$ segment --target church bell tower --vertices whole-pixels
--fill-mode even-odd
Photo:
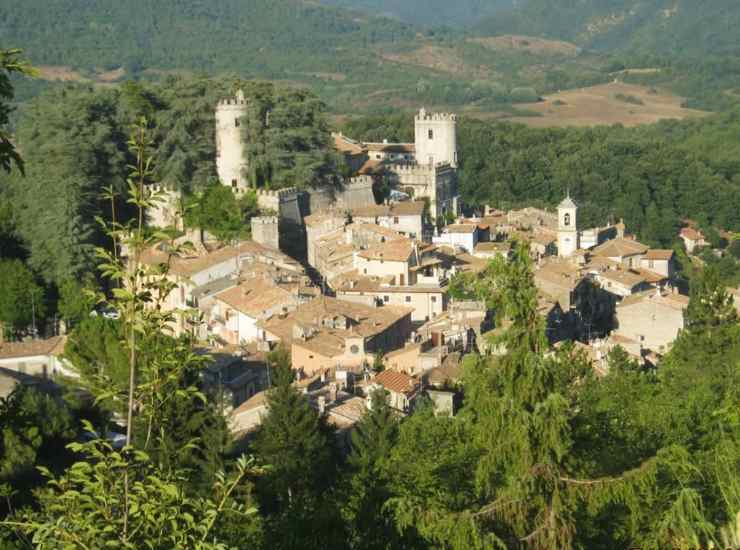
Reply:
[[[558,255],[561,257],[569,257],[573,255],[579,247],[579,235],[577,227],[577,213],[578,207],[569,195],[562,201],[558,207]]]

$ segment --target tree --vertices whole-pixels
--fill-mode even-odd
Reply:
[[[247,192],[241,198],[236,198],[231,188],[217,183],[206,188],[203,192],[191,197],[186,206],[185,222],[188,226],[201,229],[211,233],[222,242],[228,242],[247,236],[250,231],[249,220],[258,213],[257,199],[254,192]]]
[[[22,173],[24,167],[23,160],[16,150],[6,129],[12,109],[10,103],[15,95],[11,79],[12,74],[29,75],[34,74],[28,64],[20,58],[21,50],[15,49],[0,49],[0,168],[9,173],[14,164]]]
[[[726,291],[717,268],[709,265],[692,283],[690,300],[686,315],[687,325],[692,332],[702,332],[738,320],[732,296]]]
[[[261,474],[244,456],[231,464],[231,472],[204,475],[202,446],[212,443],[201,432],[216,427],[202,421],[200,413],[214,410],[204,404],[192,415],[193,403],[206,400],[195,385],[205,360],[195,352],[193,342],[187,338],[176,339],[166,334],[175,317],[161,306],[174,287],[167,277],[167,266],[148,266],[141,261],[143,251],[169,237],[162,233],[145,231],[144,212],[162,200],[149,184],[153,173],[149,156],[151,148],[145,119],[140,122],[129,141],[135,161],[129,181],[129,201],[138,212],[131,221],[113,226],[108,233],[130,250],[126,265],[114,250],[98,249],[103,276],[117,282],[110,304],[120,315],[120,345],[126,352],[125,388],[93,389],[96,399],[111,398],[120,402],[126,427],[125,444],[120,452],[99,437],[86,444],[73,443],[67,447],[82,458],[59,477],[47,471],[48,483],[38,494],[37,508],[20,511],[0,526],[30,536],[35,544],[71,547],[170,548],[179,547],[219,550],[252,543],[245,536],[259,530],[224,528],[224,520],[250,522],[256,510],[251,505],[250,487],[245,478]],[[175,423],[186,423],[196,416],[195,424],[173,431]],[[85,423],[85,430],[93,433],[93,425]]]
[[[38,327],[44,318],[46,310],[44,289],[38,285],[32,272],[19,260],[0,260],[0,286],[3,290],[0,294],[0,320],[11,333],[16,333],[32,324],[34,316]]]
[[[347,485],[343,492],[347,496],[343,508],[343,513],[350,526],[348,547],[359,549],[378,549],[406,547],[398,537],[393,517],[384,506],[392,494],[388,484],[387,462],[398,439],[399,420],[387,403],[385,390],[378,390],[372,396],[372,408],[357,425],[352,433],[351,453],[348,458]]]
[[[90,274],[86,274],[81,281],[74,279],[69,279],[63,282],[59,288],[59,295],[58,310],[61,317],[66,322],[68,327],[80,322],[89,317],[96,303],[96,298],[95,294],[100,291],[98,284],[94,277]]]
[[[336,472],[336,455],[333,431],[311,406],[306,398],[292,384],[292,372],[288,354],[283,351],[271,356],[269,360],[274,371],[275,386],[267,393],[268,414],[261,425],[254,442],[256,456],[272,467],[257,486],[261,498],[262,508],[268,515],[269,530],[272,543],[281,548],[317,548],[335,538],[341,538],[341,529],[332,535],[332,530],[327,528],[326,522],[333,522],[327,496]]]

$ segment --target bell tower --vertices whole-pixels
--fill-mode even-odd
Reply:
[[[577,215],[578,207],[569,195],[558,205],[558,255],[561,257],[568,257],[573,255],[579,247],[579,235],[577,227]]]

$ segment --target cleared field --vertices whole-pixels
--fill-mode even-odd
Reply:
[[[652,123],[665,119],[679,119],[704,116],[706,112],[681,107],[684,99],[671,93],[642,86],[614,82],[581,89],[566,91],[546,97],[542,102],[530,104],[521,104],[516,107],[542,115],[529,117],[514,117],[510,119],[534,127],[591,126],[621,124],[625,126],[633,126]]]
[[[381,57],[386,60],[398,63],[417,66],[451,74],[480,78],[487,78],[491,76],[491,70],[484,66],[477,66],[466,62],[456,49],[427,44],[410,52],[400,53],[382,53]]]
[[[43,65],[37,67],[40,78],[50,81],[94,83],[101,84],[111,84],[118,81],[124,77],[126,72],[123,68],[107,71],[98,72],[90,76],[86,76],[70,67],[66,66],[53,66]]]
[[[471,38],[469,42],[476,43],[493,50],[514,50],[523,52],[527,52],[538,55],[550,55],[574,57],[580,53],[580,48],[574,44],[568,42],[521,35],[501,35],[503,36]]]

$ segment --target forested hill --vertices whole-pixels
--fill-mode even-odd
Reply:
[[[367,16],[302,0],[125,0],[3,0],[0,4],[0,35],[3,43],[23,48],[33,63],[79,67],[123,67],[136,70],[144,67],[189,69],[211,72],[215,70],[258,71],[262,77],[281,72],[288,68],[307,71],[327,70],[352,60],[347,53],[380,41],[389,42],[413,35],[408,26],[393,20]]]
[[[493,15],[503,9],[510,8],[515,4],[517,0],[460,0],[453,2],[449,0],[321,0],[324,4],[354,8],[371,13],[381,14],[414,24],[438,26],[467,26],[475,24],[483,18]]]
[[[564,39],[595,50],[624,50],[636,53],[695,58],[707,55],[740,56],[740,43],[737,39],[737,30],[740,23],[740,2],[732,0],[528,0],[507,13],[488,18],[477,26],[477,31],[486,34],[516,33]]]

